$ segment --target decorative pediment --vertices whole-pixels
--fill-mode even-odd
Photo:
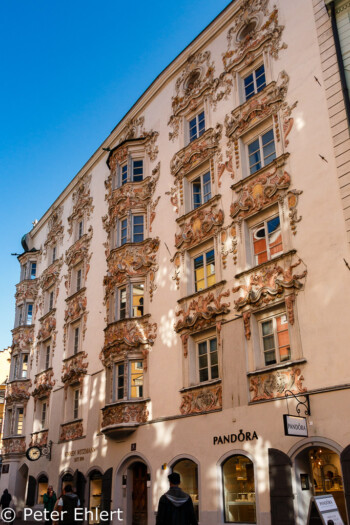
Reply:
[[[46,255],[47,249],[49,246],[53,246],[61,242],[63,238],[64,227],[62,222],[63,208],[61,205],[52,212],[48,224],[49,232],[48,232],[46,240],[44,243],[45,250],[43,255]]]
[[[268,9],[268,0],[244,0],[227,35],[228,46],[227,50],[223,55],[224,70],[228,72],[251,63],[264,51],[270,54],[272,57],[277,58],[280,50],[287,47],[286,43],[281,43],[281,39],[284,26],[279,25],[278,18],[278,11],[276,7],[270,12]]]
[[[34,338],[34,327],[21,326],[16,328],[12,331],[13,336],[12,339],[12,350],[22,350],[26,349],[32,345]]]
[[[187,219],[179,224],[182,233],[175,234],[175,245],[177,249],[186,250],[193,246],[214,235],[219,231],[224,221],[224,212],[221,210],[216,210],[216,203],[208,207],[201,208],[194,211],[187,215],[188,219]]]
[[[50,313],[50,315],[46,316],[41,322],[41,327],[38,332],[37,337],[37,341],[39,342],[44,340],[52,336],[55,331],[56,327],[56,320],[54,316],[54,313]]]
[[[117,321],[108,325],[105,331],[105,342],[104,347],[100,354],[100,358],[105,366],[109,365],[113,357],[137,349],[139,349],[146,358],[149,347],[153,345],[157,334],[157,323],[149,323],[147,315],[136,319],[130,319]]]
[[[127,402],[124,401],[105,406],[102,410],[102,421],[101,428],[102,432],[107,433],[111,431],[119,429],[120,431],[124,430],[125,431],[129,430],[129,432],[135,430],[140,423],[145,423],[148,421],[149,413],[147,409],[146,401],[142,400],[143,401]]]
[[[304,380],[301,367],[289,367],[289,368],[271,371],[251,376],[249,380],[249,389],[251,393],[251,402],[280,398],[285,398],[286,392],[291,392],[296,395],[301,394],[307,391],[307,388],[303,386],[302,381]]]
[[[70,298],[67,299],[67,307],[65,311],[64,319],[65,323],[70,323],[75,321],[81,317],[85,312],[86,314],[87,299],[85,295],[83,288],[81,291]]]
[[[217,124],[215,128],[210,128],[204,132],[201,136],[176,153],[172,158],[170,166],[172,175],[177,179],[181,179],[185,175],[199,165],[212,157],[219,152],[219,148],[222,132],[222,124]]]
[[[208,98],[212,102],[215,108],[218,101],[225,97],[230,93],[232,86],[232,79],[225,74],[221,74],[219,78],[214,78],[214,63],[211,59],[211,55],[210,51],[206,51],[195,54],[189,57],[181,74],[177,79],[175,85],[175,94],[172,98],[172,114],[169,120],[168,125],[172,127],[173,131],[169,133],[169,140],[173,140],[178,137],[181,118],[185,115],[196,110],[203,104],[204,98]]]
[[[193,332],[210,325],[214,324],[217,316],[227,314],[229,310],[230,303],[226,303],[222,302],[222,298],[230,296],[230,290],[218,294],[211,292],[204,294],[204,293],[190,300],[176,312],[176,317],[180,318],[175,324],[174,328],[176,332],[188,331]]]
[[[92,204],[93,199],[90,194],[91,175],[87,175],[82,179],[78,185],[77,189],[72,193],[73,209],[71,214],[68,218],[68,225],[69,223],[68,233],[70,236],[73,232],[73,225],[74,221],[79,221],[84,219],[89,219],[93,211],[94,207]]]
[[[39,279],[39,284],[40,288],[44,291],[57,284],[58,284],[60,273],[61,268],[63,264],[63,259],[62,257],[54,262],[47,268],[43,272]]]
[[[84,352],[79,352],[79,353],[68,358],[64,360],[62,371],[61,379],[64,384],[64,389],[67,396],[68,385],[79,384],[82,389],[83,380],[87,372],[88,362],[84,362],[84,359],[87,358],[87,354]]]
[[[49,397],[52,389],[56,382],[53,378],[54,372],[52,369],[49,369],[36,375],[34,381],[34,390],[32,391],[32,395],[35,400],[45,397]]]
[[[24,381],[14,381],[7,384],[5,398],[7,405],[15,403],[21,403],[25,405],[28,401],[30,397],[29,388],[33,385],[30,380]]]
[[[188,389],[184,392],[181,393],[182,400],[180,408],[180,413],[183,415],[197,414],[209,412],[217,410],[222,410],[222,388],[221,384],[215,384],[210,386],[198,386]]]
[[[61,424],[61,430],[59,440],[61,442],[69,441],[77,439],[82,437],[83,435],[83,425],[82,420],[76,420],[78,421],[68,422],[70,423]]]
[[[17,305],[22,302],[29,300],[30,301],[35,301],[38,293],[38,280],[25,280],[20,282],[20,283],[16,285],[16,292],[15,297]]]
[[[127,282],[130,277],[143,277],[150,273],[151,283],[154,283],[155,273],[158,269],[156,258],[160,243],[159,237],[147,239],[141,243],[133,244],[126,244],[112,251],[107,261],[108,267],[108,276],[105,277],[104,282],[107,296],[114,291],[116,285]]]
[[[255,95],[242,105],[234,109],[229,116],[227,115],[225,119],[226,134],[231,140],[235,140],[248,131],[252,127],[261,121],[276,113],[281,107],[284,101],[288,89],[289,77],[285,71],[280,74],[277,82],[273,81],[263,90]]]

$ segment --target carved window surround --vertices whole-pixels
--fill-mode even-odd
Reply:
[[[2,455],[8,457],[14,455],[21,455],[25,454],[26,448],[25,436],[20,437],[12,437],[2,438]]]
[[[43,255],[46,256],[48,249],[59,243],[61,243],[63,239],[64,229],[62,221],[63,209],[62,205],[53,211],[50,217],[48,225],[49,229],[46,240],[44,243],[44,248]]]
[[[74,440],[83,438],[83,426],[83,422],[82,418],[77,420],[72,421],[62,424],[61,425],[61,429],[59,438],[59,442],[73,441]]]
[[[144,358],[144,369],[147,370],[147,356],[157,336],[157,323],[149,323],[150,314],[137,318],[130,318],[116,321],[107,325],[105,329],[105,341],[104,346],[100,354],[100,358],[104,366],[108,367],[116,356],[124,355],[135,350],[140,350]]]
[[[40,317],[38,321],[41,323],[44,323],[47,319],[52,317],[54,316],[56,312],[56,308],[54,308],[48,312],[41,317]]]
[[[106,405],[102,410],[102,415],[101,432],[110,437],[120,438],[122,436],[126,436],[136,430],[140,424],[148,422],[149,412],[147,408],[147,404],[151,399],[143,399],[141,400],[125,400]]]
[[[287,45],[281,42],[281,38],[284,27],[278,24],[278,11],[275,7],[274,11],[269,12],[267,6],[269,0],[255,0],[248,2],[243,2],[237,13],[232,26],[227,33],[228,47],[222,58],[225,71],[228,72],[235,70],[254,61],[256,57],[264,51],[274,58],[277,58],[280,50],[286,49]],[[253,29],[246,34],[243,34],[249,27]]]
[[[60,271],[63,264],[63,256],[56,260],[45,269],[40,276],[39,281],[40,288],[44,291],[48,289],[54,285],[58,284]]]
[[[16,295],[15,293],[16,305],[17,305],[27,300],[34,302],[37,296],[39,283],[38,279],[30,279],[28,280],[23,280],[18,284],[16,286]]]
[[[53,388],[56,382],[53,378],[54,372],[52,368],[50,368],[45,371],[39,373],[35,375],[34,384],[34,389],[32,392],[32,397],[34,398],[35,404],[37,400],[42,398],[47,397],[49,404],[49,400],[52,388]]]
[[[303,270],[298,274],[293,273],[294,269],[302,264],[301,260],[297,259],[295,249],[280,256],[275,260],[269,261],[237,275],[236,278],[241,284],[232,289],[233,293],[243,290],[243,295],[234,301],[235,309],[243,314],[243,319],[246,339],[250,341],[251,335],[251,314],[256,311],[268,306],[272,306],[282,301],[285,302],[289,325],[294,325],[294,305],[297,294],[299,290],[303,289],[304,283],[301,281],[307,276],[307,271],[304,264],[302,266]]]
[[[87,372],[88,362],[83,362],[86,357],[87,359],[87,353],[82,351],[78,352],[78,353],[63,360],[63,364],[62,371],[61,380],[64,384],[65,395],[67,399],[67,393],[68,387],[72,385],[79,384],[80,386],[80,390],[82,390],[83,381],[85,376]]]
[[[221,379],[213,381],[209,384],[195,386],[180,390],[181,396],[181,400],[180,413],[183,415],[202,414],[214,411],[222,410],[222,390]]]
[[[79,239],[66,251],[65,256],[65,261],[67,265],[68,269],[68,274],[64,276],[65,278],[65,286],[68,294],[71,289],[72,277],[74,269],[77,265],[82,264],[82,271],[85,283],[86,281],[90,266],[89,264],[92,254],[89,254],[90,243],[93,233],[93,229],[91,225],[86,233]]]
[[[42,447],[47,445],[48,441],[48,430],[44,429],[46,430],[43,430],[31,433],[31,440],[29,446],[29,447],[36,446]]]
[[[220,280],[222,281],[218,282],[211,286],[202,290],[193,293],[185,297],[180,298],[177,302],[180,305],[199,296],[213,291],[225,285],[227,281],[225,280]]]
[[[141,146],[151,160],[152,161],[156,160],[158,153],[158,148],[155,143],[159,134],[157,131],[150,130],[149,132],[145,132],[143,127],[144,119],[142,116],[139,120],[142,120],[140,133],[140,137],[130,137],[123,140],[115,147],[110,150],[106,163],[113,175],[118,164],[125,162],[135,145]]]
[[[16,379],[11,381],[8,381],[5,395],[5,399],[7,406],[11,405],[14,403],[20,403],[26,405],[30,397],[29,389],[32,385],[32,381],[28,379],[24,379],[20,380]]]
[[[293,368],[302,364],[304,364],[308,361],[304,358],[300,359],[289,361],[286,363],[280,363],[273,365],[267,366],[261,369],[253,371],[247,372],[247,377],[251,377],[257,375],[264,374],[288,368],[293,367]]]
[[[196,208],[182,215],[176,219],[177,224],[181,227],[184,222],[186,222],[186,220],[191,219],[192,216],[196,215],[196,212],[198,212],[202,210],[210,207],[217,204],[218,202],[221,198],[221,194],[216,194],[207,201]]]
[[[260,374],[256,374],[249,377],[250,402],[252,403],[265,400],[284,398],[286,390],[291,390],[295,395],[307,392],[307,388],[303,386],[302,381],[304,381],[303,373],[304,367],[301,365],[296,365],[289,363],[290,366],[285,368],[272,371],[268,370]]]
[[[34,338],[34,325],[30,326],[18,326],[12,330],[12,351],[18,350],[22,350],[27,349],[32,345]]]
[[[86,310],[87,306],[87,298],[85,294],[86,288],[84,287],[67,298],[65,300],[67,304],[64,317],[64,335],[63,340],[64,344],[64,348],[66,348],[66,342],[67,344],[69,326],[77,321],[81,321],[81,328],[82,340],[84,340],[86,331],[87,323],[87,319],[88,311]]]
[[[94,208],[92,204],[93,200],[90,194],[90,185],[92,176],[90,175],[83,177],[79,183],[76,190],[72,193],[73,206],[73,210],[71,214],[67,219],[69,224],[68,233],[71,236],[73,232],[74,222],[81,220],[88,220],[93,212]]]

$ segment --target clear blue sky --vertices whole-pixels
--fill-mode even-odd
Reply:
[[[1,82],[0,87],[1,120],[0,133],[0,175],[2,184],[1,207],[2,240],[1,283],[0,349],[10,345],[15,311],[15,285],[19,280],[19,265],[16,257],[9,255],[14,252],[21,253],[20,237],[32,228],[32,220],[39,219],[128,110],[159,73],[229,4],[229,0],[179,0],[172,2],[156,0],[152,2],[111,0],[100,2],[89,0],[3,0],[0,5]]]

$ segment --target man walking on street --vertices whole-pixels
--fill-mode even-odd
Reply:
[[[174,472],[169,475],[168,478],[170,485],[170,489],[160,498],[159,502],[156,525],[198,525],[191,497],[180,489],[180,475]]]
[[[75,509],[80,506],[80,501],[78,497],[72,490],[72,486],[68,484],[65,487],[63,496],[59,500],[57,509],[61,514],[62,510],[64,513],[60,522],[61,524],[66,525],[74,525],[78,521],[75,517]]]

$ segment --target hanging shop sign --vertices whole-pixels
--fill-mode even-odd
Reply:
[[[240,429],[239,433],[235,434],[235,433],[226,435],[216,436],[213,437],[213,445],[217,445],[221,444],[232,443],[240,442],[257,440],[258,438],[256,431],[250,432],[245,432],[241,429]]]
[[[305,417],[296,416],[292,416],[288,414],[283,415],[284,420],[284,424],[285,436],[289,436],[308,437],[308,432],[307,421]]]
[[[307,523],[308,525],[320,523],[318,524],[322,525],[345,525],[341,517],[337,506],[333,496],[331,495],[325,495],[321,496],[311,497]]]

